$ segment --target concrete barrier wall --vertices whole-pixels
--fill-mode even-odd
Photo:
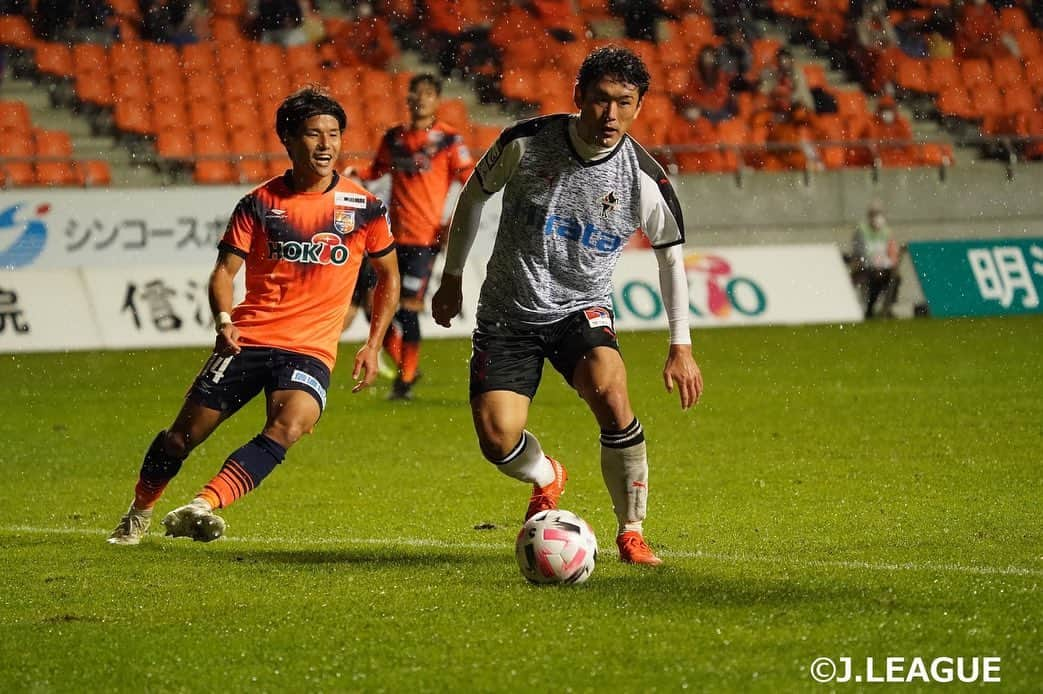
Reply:
[[[992,162],[950,166],[943,179],[938,169],[883,170],[875,182],[870,171],[850,170],[813,174],[806,185],[803,174],[769,174],[747,171],[740,188],[734,175],[685,176],[674,179],[685,215],[689,243],[700,245],[821,242],[832,241],[847,242],[855,223],[863,218],[868,203],[875,198],[883,202],[887,218],[899,240],[1035,235],[1043,233],[1043,169],[1038,165],[1015,166],[1013,180],[1008,180],[1005,166]]]

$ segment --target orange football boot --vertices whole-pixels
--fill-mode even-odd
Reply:
[[[565,468],[557,461],[547,456],[546,457],[554,470],[555,476],[550,483],[542,487],[534,485],[533,490],[525,516],[525,520],[542,511],[558,508],[558,502],[563,491],[568,477]]]
[[[639,532],[633,531],[627,531],[617,536],[616,540],[620,555],[620,560],[625,563],[655,566],[662,564],[662,560],[656,556]]]

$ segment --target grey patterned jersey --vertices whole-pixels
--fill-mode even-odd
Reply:
[[[608,156],[589,163],[579,156],[569,137],[569,115],[554,115],[525,120],[505,130],[479,163],[475,173],[484,191],[491,194],[503,188],[502,211],[495,243],[480,294],[477,317],[480,322],[541,325],[553,322],[586,307],[611,306],[612,276],[623,247],[638,229],[643,230],[657,249],[685,241],[680,207],[662,168],[635,142],[626,135]]]

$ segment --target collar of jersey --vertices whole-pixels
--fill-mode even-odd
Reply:
[[[292,169],[288,169],[283,176],[283,182],[287,189],[293,194],[310,194],[299,191],[296,191],[292,184]],[[332,190],[338,185],[340,177],[337,171],[333,171],[333,176],[331,182],[327,188],[320,193],[309,193],[315,195],[324,195]]]
[[[574,157],[582,166],[587,167],[601,164],[612,158],[621,148],[627,136],[622,137],[615,147],[599,158],[588,159],[582,156],[576,144],[577,140],[581,142],[576,126],[579,117],[574,116],[570,116],[567,123],[566,130],[566,138],[570,151]],[[606,150],[599,150],[599,154]]]

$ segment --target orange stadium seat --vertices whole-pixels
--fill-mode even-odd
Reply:
[[[168,44],[145,43],[145,61],[150,75],[170,73],[181,74],[181,56],[176,48]]]
[[[221,127],[224,127],[224,113],[219,101],[213,99],[207,100],[200,99],[189,103],[188,111],[190,128],[204,130]]]
[[[292,163],[287,156],[277,156],[271,158],[268,163],[268,177],[282,176],[287,170],[292,168]]]
[[[931,91],[929,83],[927,64],[923,60],[912,58],[903,54],[896,63],[896,81],[899,87],[909,92],[920,93],[927,93]]]
[[[33,135],[35,146],[35,153],[40,156],[51,157],[71,157],[73,153],[73,149],[71,139],[68,133],[57,130],[35,129]]]
[[[257,157],[248,157],[240,160],[235,163],[235,175],[238,182],[243,183],[258,184],[270,178],[267,161],[263,158]]]
[[[146,71],[144,61],[145,51],[143,42],[126,42],[114,44],[109,50],[109,60],[110,70],[117,81],[134,80],[141,81],[145,79]]]
[[[61,79],[71,78],[74,73],[74,67],[72,59],[72,48],[64,43],[39,41],[36,45],[34,53],[38,71],[44,75],[52,78]]]
[[[740,148],[751,144],[745,123],[740,119],[734,118],[717,123],[716,127],[718,142],[723,146],[722,153],[722,165],[725,171],[736,171],[745,155]]]
[[[106,73],[86,73],[78,74],[75,80],[75,93],[77,98],[81,103],[91,105],[98,108],[107,108],[113,106],[115,98],[110,76]]]
[[[1014,34],[1022,58],[1026,60],[1035,58],[1041,54],[1039,33],[1032,29],[1024,29]]]
[[[36,185],[49,186],[83,185],[82,173],[77,167],[73,160],[69,159],[64,161],[43,161],[35,164],[35,181]]]
[[[234,154],[241,155],[255,155],[265,153],[266,148],[264,136],[259,133],[256,129],[240,129],[232,131],[229,143],[229,151]]]
[[[1005,114],[1004,101],[999,89],[993,83],[981,83],[969,89],[969,96],[976,118],[988,116],[999,116]]]
[[[215,75],[199,75],[185,82],[184,93],[184,99],[189,105],[199,102],[208,102],[212,105],[218,95],[223,95],[223,88]]]
[[[83,43],[73,44],[72,57],[75,75],[101,73],[109,73],[109,61],[107,49],[99,44]]]
[[[191,133],[187,128],[181,129],[172,129],[161,131],[157,134],[156,143],[156,150],[159,157],[163,159],[184,162],[192,159],[194,153]]]
[[[806,83],[809,89],[820,88],[824,88],[828,87],[828,81],[825,69],[823,66],[816,64],[810,64],[803,66]]]
[[[144,100],[137,100],[126,98],[120,98],[116,100],[113,113],[114,125],[121,132],[141,136],[145,136],[153,132],[152,113],[149,103]]]
[[[992,81],[992,70],[989,62],[984,59],[965,59],[960,62],[959,67],[963,86],[969,90],[978,85],[988,83]]]
[[[209,27],[211,39],[220,43],[243,41],[244,39],[242,28],[242,23],[240,18],[215,15],[210,17],[209,22]]]
[[[179,129],[187,127],[188,121],[187,111],[183,101],[167,101],[152,104],[151,117],[154,132],[158,133],[171,129]]]
[[[9,158],[19,159],[21,161],[6,161],[2,163],[4,185],[31,185],[36,179],[31,160],[34,155],[34,145],[30,132],[23,135],[13,135],[0,138],[0,159]]]
[[[25,17],[13,15],[0,16],[0,46],[6,46],[25,50],[30,48],[35,41],[29,21]]]
[[[112,180],[111,171],[107,162],[100,160],[87,160],[77,162],[77,167],[79,170],[79,177],[85,186],[106,186],[111,184]]]
[[[928,64],[928,72],[929,84],[931,88],[931,93],[938,93],[944,91],[953,86],[957,86],[962,84],[962,79],[955,58],[930,58]]]
[[[181,56],[182,68],[185,73],[196,73],[213,74],[215,70],[214,52],[212,42],[200,42],[181,47]]]
[[[5,137],[10,136],[15,136],[19,134],[26,135],[30,133],[32,125],[28,108],[23,102],[17,101],[0,101],[0,129],[4,134]]]
[[[1034,91],[1038,92],[1043,91],[1043,58],[1036,58],[1024,61],[1024,74],[1026,82]]]
[[[1012,33],[1019,31],[1031,29],[1031,24],[1023,9],[1019,7],[1004,7],[999,11],[1000,25],[1004,31]]]
[[[963,119],[973,119],[977,112],[966,91],[961,86],[949,86],[939,93],[936,100],[937,109],[942,115],[955,117]]]
[[[1010,85],[1021,83],[1024,79],[1024,73],[1020,59],[1008,56],[994,58],[992,64],[992,76],[997,87],[1004,88]]]
[[[1004,114],[1030,113],[1036,108],[1035,100],[1031,89],[1023,83],[1014,83],[1006,86],[1003,90],[1003,98]]]
[[[148,87],[151,98],[153,104],[185,103],[186,97],[184,83],[180,75],[176,74],[157,74],[149,76]]]
[[[221,160],[200,160],[195,163],[193,174],[193,179],[196,183],[203,184],[229,184],[238,182],[238,178],[235,170],[230,162]]]
[[[466,133],[469,129],[469,118],[468,109],[465,103],[460,99],[444,99],[439,105],[437,115],[439,119],[459,130]]]

